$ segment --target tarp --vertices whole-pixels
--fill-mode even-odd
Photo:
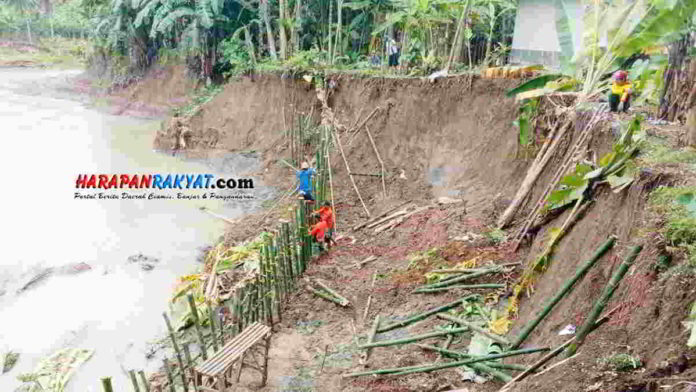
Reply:
[[[94,351],[87,349],[67,348],[58,351],[49,357],[42,359],[37,366],[33,373],[19,376],[24,379],[31,379],[32,381],[27,382],[18,390],[29,392],[63,392],[67,383],[76,370],[91,357]]]

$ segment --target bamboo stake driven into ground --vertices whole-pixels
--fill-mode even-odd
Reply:
[[[344,152],[340,141],[340,137],[334,128],[334,137],[338,146],[346,168],[348,174],[355,191],[368,217],[371,216],[369,211],[366,205],[363,200],[358,188],[352,175],[350,174],[351,172],[349,165]]]

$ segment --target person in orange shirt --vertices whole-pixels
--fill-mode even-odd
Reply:
[[[322,252],[324,251],[323,243],[325,239],[326,230],[328,229],[328,225],[324,220],[320,220],[319,222],[314,225],[309,229],[309,233],[317,244]]]
[[[326,201],[321,205],[323,206],[319,210],[315,211],[314,215],[319,217],[320,220],[326,222],[327,228],[325,235],[325,242],[330,249],[332,243],[337,244],[333,238],[335,220],[332,208],[330,202]]]

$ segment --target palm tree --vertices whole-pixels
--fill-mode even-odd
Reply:
[[[37,0],[4,0],[4,2],[10,6],[15,8],[19,13],[25,15],[25,20],[27,31],[27,37],[30,44],[33,44],[31,29],[30,21],[32,13],[36,10],[37,6]]]

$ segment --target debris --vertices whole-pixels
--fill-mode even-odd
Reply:
[[[566,335],[570,335],[575,334],[576,330],[576,328],[574,325],[570,324],[569,324],[563,328],[558,334],[560,336]]]
[[[440,197],[437,199],[437,203],[443,205],[454,204],[463,202],[463,200],[461,199],[457,199],[446,197]]]
[[[365,321],[368,315],[370,308],[370,307],[372,300],[372,296],[377,275],[373,273],[373,277],[370,292],[363,315],[363,321]]]
[[[451,278],[435,283],[419,287],[418,289],[429,289],[443,287],[452,285],[469,279],[478,277],[493,273],[499,273],[503,271],[502,267],[495,266],[491,268],[485,269],[481,271],[470,274],[455,277]]]
[[[321,287],[341,302],[341,306],[346,306],[349,304],[349,300],[344,297],[337,292],[332,289],[322,282],[317,279],[315,281],[317,285]]]
[[[3,367],[2,374],[4,374],[12,370],[19,358],[19,353],[11,352],[13,351],[8,351],[4,356],[3,363]]]
[[[386,346],[399,345],[409,343],[434,337],[443,336],[451,334],[456,334],[465,332],[469,330],[468,328],[454,328],[454,329],[438,332],[434,332],[420,335],[416,335],[406,338],[383,341],[375,342],[367,344],[361,345],[360,344],[359,348],[364,349],[375,347]]]
[[[366,221],[356,226],[350,230],[355,231],[359,230],[367,225],[372,223],[392,213],[409,203],[411,202],[409,201],[405,201],[407,202],[402,203],[395,207],[389,210],[388,210],[382,214]]]
[[[307,285],[306,287],[305,285],[306,290],[322,298],[335,303],[339,305],[344,307],[348,305],[348,302],[346,298],[340,297],[340,298],[328,293],[317,290],[311,286]]]
[[[144,255],[141,253],[136,254],[138,255],[133,255],[128,257],[128,263],[135,263],[140,264],[141,269],[145,271],[149,271],[155,268],[155,264],[159,263],[159,259],[152,257]]]
[[[462,319],[446,314],[439,314],[438,317],[467,327],[474,331],[478,332],[499,343],[505,345],[510,345],[510,342],[503,338],[485,330],[485,329],[479,327],[472,323]]]
[[[85,349],[67,348],[58,351],[49,357],[41,360],[35,369],[33,373],[20,375],[21,380],[29,384],[28,391],[35,392],[46,390],[56,392],[60,392],[64,391],[66,385],[75,371],[92,356],[94,350]],[[37,388],[37,384],[41,386]]]
[[[359,269],[363,267],[366,263],[376,260],[377,258],[376,256],[372,255],[359,262],[357,262],[355,266]]]

